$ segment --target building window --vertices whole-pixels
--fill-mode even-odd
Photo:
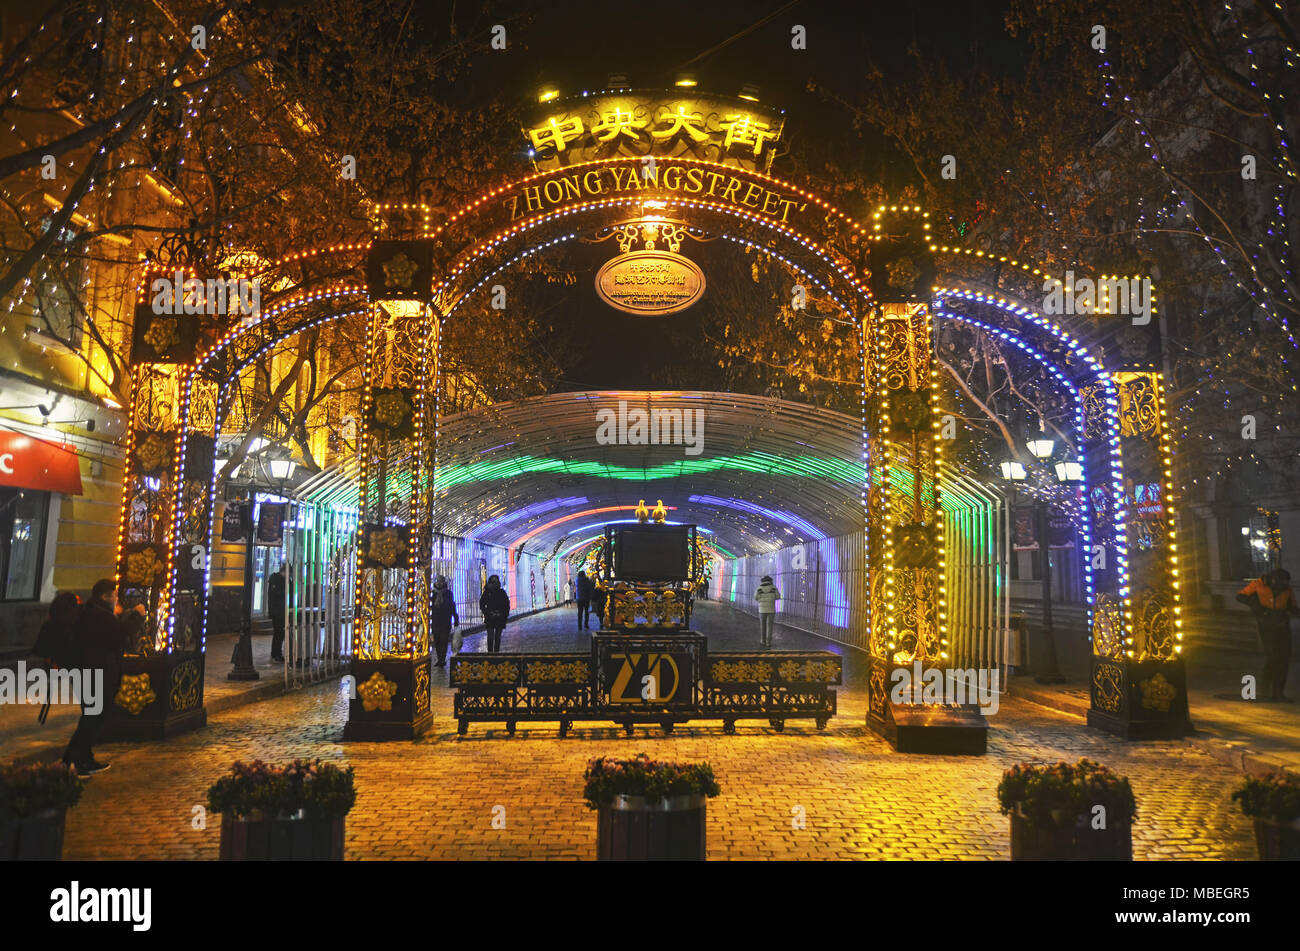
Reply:
[[[49,507],[49,492],[0,487],[0,601],[34,600],[39,599]]]
[[[1241,536],[1250,578],[1258,578],[1266,574],[1279,563],[1281,543],[1280,531],[1277,513],[1258,507],[1254,516],[1250,517],[1241,528]]]

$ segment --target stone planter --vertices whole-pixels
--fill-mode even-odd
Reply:
[[[1093,829],[1088,816],[1078,816],[1072,826],[1036,823],[1016,812],[1010,815],[1011,860],[1016,861],[1132,861],[1131,825],[1127,821],[1113,823],[1105,830]]]
[[[1289,822],[1277,822],[1272,820],[1256,819],[1254,822],[1258,856],[1261,861],[1300,860],[1300,820],[1293,820]]]
[[[326,819],[310,819],[303,816],[268,818],[261,816],[239,819],[224,813],[222,820],[219,857],[221,861],[342,861],[344,856],[345,817]]]
[[[0,860],[61,861],[65,828],[66,810],[49,809],[28,817],[0,822]]]
[[[650,800],[640,796],[617,796],[610,805],[598,809],[597,859],[604,861],[651,861],[655,860],[702,861],[706,860],[706,796],[676,796],[670,799]]]

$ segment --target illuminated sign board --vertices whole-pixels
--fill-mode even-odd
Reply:
[[[660,155],[699,158],[760,171],[768,171],[783,133],[784,115],[750,100],[702,93],[683,96],[680,90],[626,90],[545,102],[534,109],[523,130],[534,164],[541,169],[552,169],[601,158]]]
[[[696,264],[682,255],[660,250],[631,251],[612,259],[597,272],[595,285],[598,295],[610,306],[627,313],[652,316],[672,314],[688,308],[703,296],[705,285],[704,274]]]
[[[797,195],[772,189],[745,174],[663,160],[657,163],[619,162],[580,172],[560,173],[543,181],[517,187],[501,200],[511,222],[539,212],[550,212],[569,203],[621,197],[639,196],[653,198],[675,194],[743,208],[775,221],[790,222],[792,213],[804,212],[808,203]]]

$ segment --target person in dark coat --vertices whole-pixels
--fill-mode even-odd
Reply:
[[[80,666],[80,651],[76,642],[76,627],[81,605],[79,597],[73,592],[63,592],[55,596],[50,605],[47,619],[40,628],[32,653],[43,662],[47,670],[58,668],[71,670]],[[38,716],[39,722],[45,724],[52,701],[48,696]]]
[[[77,622],[77,640],[83,668],[83,682],[97,670],[104,671],[99,711],[93,714],[88,711],[86,703],[82,700],[82,715],[63,756],[63,762],[73,767],[79,775],[92,775],[110,767],[94,759],[92,746],[107,719],[110,705],[117,694],[121,677],[121,660],[125,649],[134,642],[142,627],[146,612],[144,605],[137,605],[133,611],[124,613],[117,604],[117,585],[111,579],[102,579],[93,585],[90,602],[83,607]]]
[[[459,618],[456,609],[454,597],[445,576],[439,574],[435,581],[430,607],[430,628],[433,636],[437,658],[436,667],[445,667],[448,647],[452,625],[459,625]]]
[[[80,599],[74,592],[64,592],[55,596],[50,605],[47,620],[41,625],[32,653],[52,667],[71,668],[79,664],[76,632],[77,622],[81,609]],[[66,656],[58,656],[65,652]]]
[[[272,623],[271,661],[284,662],[283,649],[285,634],[286,600],[286,581],[283,569],[278,568],[268,577],[267,598],[267,610]]]
[[[593,584],[584,571],[579,571],[576,580],[576,595],[578,615],[578,629],[589,629],[589,616]]]
[[[1300,613],[1290,582],[1290,573],[1279,568],[1252,582],[1237,594],[1237,600],[1250,606],[1257,621],[1259,635],[1265,658],[1262,680],[1261,699],[1265,694],[1270,702],[1292,702],[1283,694],[1291,657],[1291,640],[1290,617]]]
[[[491,575],[487,581],[487,585],[480,598],[480,606],[484,619],[487,635],[487,650],[494,653],[500,651],[500,647],[502,631],[508,619],[510,610],[510,600],[497,575]]]
[[[601,582],[597,582],[593,585],[592,600],[592,609],[597,618],[597,624],[598,630],[604,629],[605,623],[604,617],[609,594],[608,590]]]

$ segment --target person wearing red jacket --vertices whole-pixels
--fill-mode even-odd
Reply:
[[[1236,597],[1239,602],[1249,605],[1256,618],[1265,659],[1262,684],[1268,700],[1275,702],[1292,702],[1283,693],[1291,656],[1290,617],[1300,613],[1290,582],[1289,572],[1279,568],[1253,581],[1240,591]]]

